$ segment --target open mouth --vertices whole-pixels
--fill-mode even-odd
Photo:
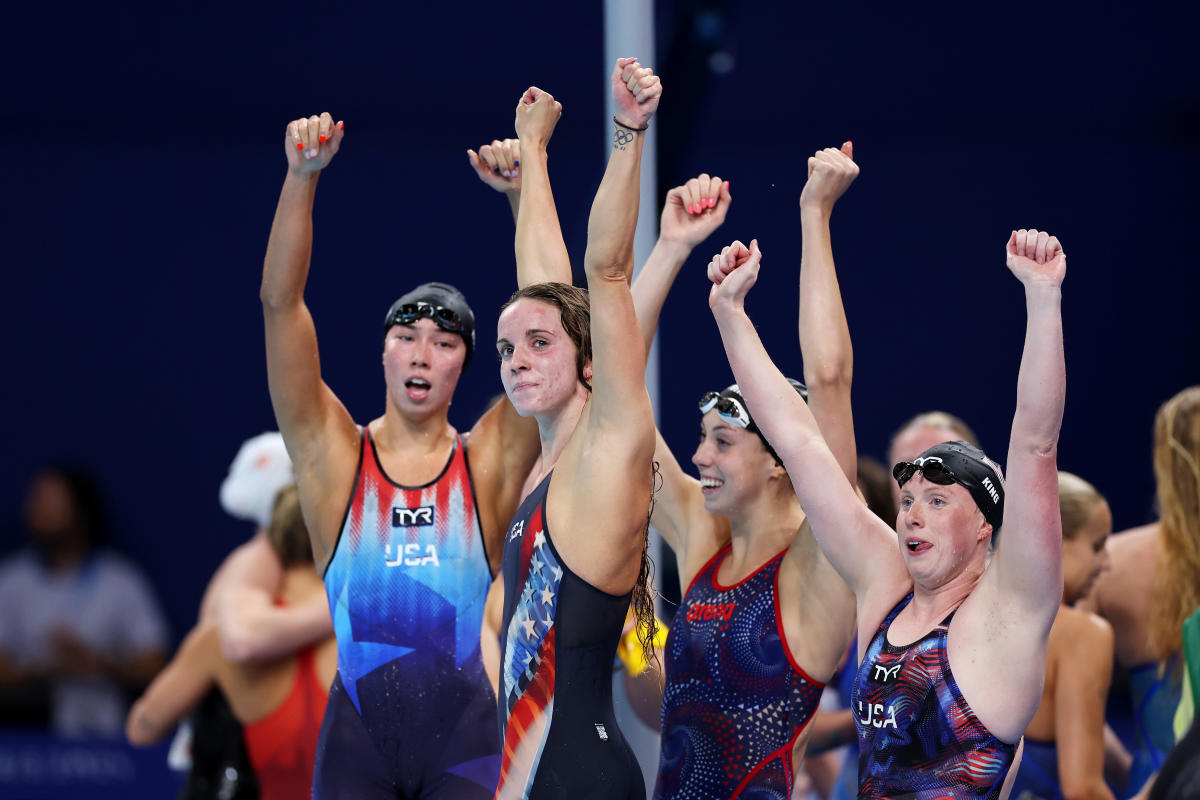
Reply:
[[[917,554],[926,551],[932,547],[931,543],[915,538],[908,538],[905,543],[907,548],[910,553]]]
[[[431,389],[431,384],[426,380],[419,378],[411,378],[405,382],[406,392],[410,399],[417,400],[422,400],[427,397]]]
[[[714,493],[722,487],[725,481],[716,478],[701,476],[700,480],[701,484],[702,493],[706,495]]]

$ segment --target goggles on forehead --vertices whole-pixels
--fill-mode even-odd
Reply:
[[[742,429],[748,428],[751,423],[750,416],[744,405],[735,398],[721,395],[720,393],[710,391],[703,395],[699,403],[700,412],[704,414],[715,408],[719,416],[728,423]]]
[[[440,328],[447,331],[461,334],[464,330],[464,324],[459,314],[452,309],[424,301],[418,301],[403,304],[396,308],[388,318],[385,325],[385,330],[396,324],[411,325],[421,318],[429,318]]]
[[[903,487],[918,471],[930,482],[941,485],[948,485],[960,482],[954,472],[949,469],[940,458],[932,457],[930,458],[920,459],[916,462],[899,462],[893,468],[892,473],[899,487]]]

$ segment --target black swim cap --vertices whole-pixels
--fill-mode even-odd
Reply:
[[[938,483],[954,482],[966,488],[986,519],[992,526],[994,532],[999,530],[1003,519],[1004,497],[1005,490],[999,466],[986,457],[982,450],[964,441],[960,440],[938,444],[928,449],[912,462],[900,462],[892,469],[898,485],[902,486],[919,470],[928,479]],[[946,475],[945,479],[941,480],[925,470],[931,465],[941,468],[937,472]]]
[[[395,324],[410,325],[422,317],[431,319],[440,328],[460,335],[465,343],[464,370],[471,360],[475,346],[475,320],[474,315],[464,295],[456,288],[448,284],[429,282],[416,287],[396,300],[388,310],[384,324],[384,337]]]
[[[718,393],[710,393],[704,396],[701,401],[702,414],[715,406],[721,416],[735,425],[755,434],[759,437],[764,446],[777,463],[783,463],[779,457],[750,415],[746,403],[736,382]],[[788,377],[788,381],[807,404],[808,392],[806,387],[802,382]],[[722,399],[733,401],[733,413],[727,413],[722,410],[720,400]],[[744,413],[744,423],[740,418]]]

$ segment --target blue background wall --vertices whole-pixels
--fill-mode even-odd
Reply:
[[[179,634],[191,623],[202,586],[223,555],[251,532],[217,507],[217,488],[240,441],[274,425],[267,396],[258,291],[265,242],[283,170],[282,129],[295,116],[327,110],[347,121],[347,139],[318,192],[316,247],[307,297],[317,322],[326,379],[361,422],[383,409],[378,326],[392,298],[434,275],[467,288],[479,318],[481,354],[462,381],[451,419],[466,429],[500,387],[488,346],[498,307],[515,285],[508,205],[474,178],[463,151],[511,133],[514,101],[531,82],[552,91],[566,106],[552,145],[552,174],[569,249],[582,258],[588,203],[601,174],[607,136],[601,6],[533,1],[506,8],[449,3],[241,10],[201,3],[14,7],[0,32],[6,89],[2,109],[4,287],[0,315],[7,345],[4,456],[0,461],[1,550],[17,547],[19,511],[29,476],[45,462],[66,457],[99,470],[112,499],[117,543],[147,567]],[[682,461],[692,452],[698,395],[730,380],[707,304],[703,263],[723,242],[757,235],[767,256],[749,307],[777,361],[791,374],[801,373],[795,330],[799,192],[810,152],[852,137],[863,173],[834,216],[835,250],[856,350],[855,409],[861,450],[881,457],[892,429],[913,413],[937,406],[964,416],[1000,458],[1006,446],[1024,325],[1023,292],[1004,267],[1002,246],[1013,227],[1037,226],[1060,235],[1070,259],[1064,302],[1069,394],[1059,460],[1108,494],[1119,529],[1151,518],[1150,424],[1158,403],[1199,378],[1194,188],[1200,175],[1200,77],[1192,51],[1196,6],[1103,4],[1057,9],[1040,5],[816,8],[756,3],[659,3],[658,62],[666,93],[658,118],[660,192],[703,170],[732,179],[734,203],[725,227],[686,267],[662,317],[663,429]]]

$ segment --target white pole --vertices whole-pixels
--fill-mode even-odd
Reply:
[[[644,65],[657,69],[654,41],[654,0],[604,0],[604,76],[609,75],[618,57],[636,57]],[[643,148],[640,188],[639,218],[634,241],[635,275],[650,254],[658,233],[658,204],[656,180],[656,121],[652,119]],[[657,770],[659,742],[658,732],[643,725],[630,708],[625,693],[614,688],[614,708],[622,731],[638,759],[644,774],[648,796],[652,794]],[[659,402],[658,337],[646,359],[646,384],[657,418]],[[603,85],[606,100],[605,133],[602,143],[606,159],[610,151],[614,110],[607,80]],[[661,563],[663,545],[660,536],[652,530],[650,539],[651,555],[656,564]],[[620,682],[624,675],[622,671],[615,682]],[[660,583],[662,577],[656,574],[656,583]]]

